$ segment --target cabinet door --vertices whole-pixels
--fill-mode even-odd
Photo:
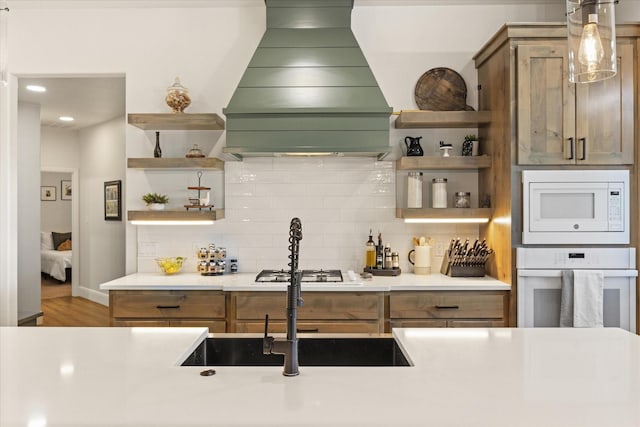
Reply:
[[[177,320],[173,319],[169,321],[169,326],[174,327],[207,327],[211,333],[226,333],[226,322],[223,320],[212,320],[208,319],[188,320]]]
[[[389,323],[390,330],[387,332],[391,332],[392,328],[443,328],[447,327],[447,321],[443,319],[438,319],[428,320],[422,319],[420,320],[391,320]]]
[[[581,164],[604,165],[633,164],[634,118],[634,88],[633,79],[634,47],[630,43],[617,43],[618,69],[616,76],[605,80],[593,83],[576,85],[576,151],[577,163]]]
[[[558,43],[548,45],[521,45],[517,47],[517,126],[518,164],[547,164],[552,165],[575,164],[576,153],[575,146],[575,86],[568,83],[568,59],[566,46]]]
[[[186,291],[170,290],[164,291],[148,290],[119,290],[110,292],[110,316],[116,318],[151,318],[155,319],[206,318],[218,318],[223,319],[225,315],[225,297],[221,292],[213,291]]]
[[[297,323],[297,333],[367,333],[372,334],[383,333],[380,329],[377,321],[328,322],[314,322],[306,321]],[[264,332],[264,323],[245,321],[236,322],[236,333],[260,333]],[[269,321],[269,333],[286,333],[286,322],[273,322]]]
[[[447,322],[447,326],[451,328],[474,328],[505,327],[505,321],[501,320],[451,320]]]
[[[504,319],[505,294],[500,292],[446,291],[426,291],[422,292],[393,292],[389,298],[389,317],[394,320],[417,319]]]
[[[170,325],[169,321],[165,320],[148,320],[128,319],[130,320],[115,319],[111,318],[110,326],[117,327],[169,327]]]

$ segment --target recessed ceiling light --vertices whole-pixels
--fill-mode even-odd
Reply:
[[[46,87],[37,85],[27,85],[26,88],[27,90],[35,92],[46,92]]]
[[[69,116],[60,116],[59,119],[60,121],[64,121],[69,122],[74,121],[74,118]]]

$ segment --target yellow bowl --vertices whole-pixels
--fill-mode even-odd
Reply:
[[[186,259],[185,257],[169,257],[167,258],[156,258],[157,265],[158,265],[162,272],[169,275],[178,273],[181,271],[183,264]]]

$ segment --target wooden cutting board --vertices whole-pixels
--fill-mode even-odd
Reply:
[[[466,104],[467,89],[463,78],[455,71],[449,68],[443,67],[437,67],[429,70],[422,75],[418,81],[415,88],[415,97],[416,103],[421,110],[448,111],[458,111],[463,110],[470,111],[474,109]]]

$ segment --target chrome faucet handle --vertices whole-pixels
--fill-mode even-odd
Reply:
[[[268,314],[266,314],[265,317],[264,338],[263,336],[263,354],[268,355],[268,354],[272,354],[273,344],[275,340],[276,339],[272,336],[268,336]]]

